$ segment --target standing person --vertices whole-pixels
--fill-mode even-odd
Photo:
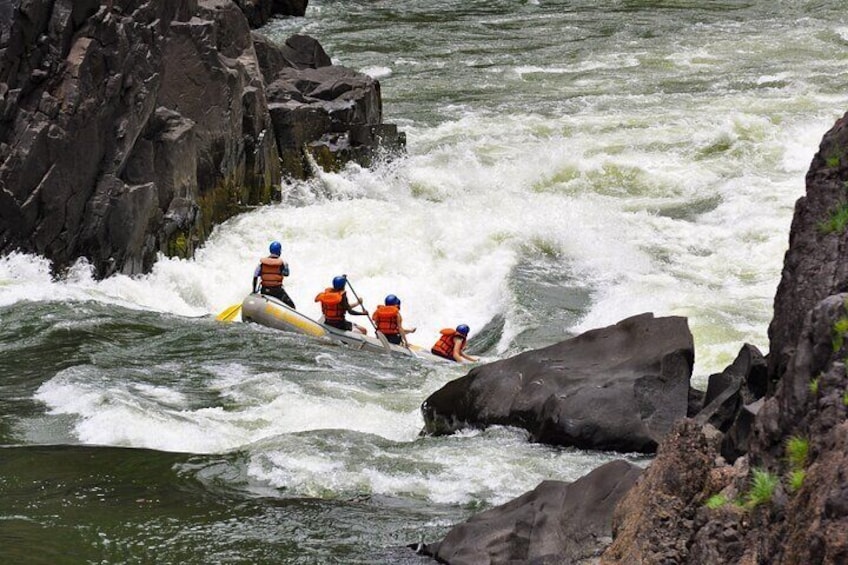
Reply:
[[[470,330],[468,325],[460,324],[455,329],[451,328],[445,328],[440,331],[441,335],[430,351],[435,355],[461,363],[463,359],[474,362],[476,359],[464,353],[464,349],[467,343],[467,337]]]
[[[368,313],[363,307],[362,311],[354,311],[354,307],[362,305],[362,301],[358,300],[354,303],[350,305],[345,289],[348,279],[344,276],[337,276],[333,279],[331,288],[327,288],[316,296],[315,302],[320,302],[325,324],[340,329],[347,331],[354,330],[362,334],[366,334],[366,329],[345,319],[345,315],[348,313],[352,315],[368,315]]]
[[[290,274],[289,266],[281,257],[281,244],[277,241],[273,241],[269,247],[270,255],[261,259],[254,273],[252,287],[252,291],[256,292],[258,282],[260,286],[259,291],[261,294],[275,297],[294,309],[295,305],[283,287],[284,278]]]
[[[402,317],[400,313],[401,300],[393,294],[388,294],[385,299],[385,304],[378,306],[372,316],[376,325],[376,329],[384,335],[390,343],[410,347],[406,339],[406,334],[415,332],[416,328],[407,329],[403,327]]]

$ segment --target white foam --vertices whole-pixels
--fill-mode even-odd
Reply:
[[[384,66],[373,66],[360,69],[360,72],[369,76],[375,79],[384,79],[392,76],[393,73],[391,68]]]

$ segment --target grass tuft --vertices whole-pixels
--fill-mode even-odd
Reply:
[[[816,395],[818,394],[819,386],[819,377],[817,377],[810,381],[810,382],[808,386],[811,393],[811,394]]]
[[[754,469],[750,487],[746,497],[746,507],[751,508],[764,504],[769,503],[772,499],[776,487],[778,483],[778,478],[774,475],[763,469]]]
[[[785,449],[787,458],[790,466],[793,470],[797,470],[805,468],[807,464],[809,455],[809,441],[805,438],[798,436],[791,436],[786,442]]]
[[[716,509],[728,504],[729,500],[725,495],[720,493],[710,496],[705,503],[705,506],[710,509]]]
[[[802,488],[806,475],[806,471],[802,469],[796,469],[791,471],[789,475],[789,482],[788,486],[790,491],[794,493],[798,491]]]
[[[843,347],[846,334],[848,334],[848,317],[841,317],[834,323],[833,330],[832,344],[834,352],[837,352]]]

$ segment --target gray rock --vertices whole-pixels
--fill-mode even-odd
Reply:
[[[527,429],[536,441],[552,444],[628,452],[653,452],[676,420],[686,416],[689,385],[694,357],[692,337],[685,318],[677,317],[656,318],[649,313],[626,319],[613,326],[590,331],[574,338],[540,350],[526,352],[511,358],[474,368],[467,376],[449,383],[431,395],[422,405],[426,434],[447,434],[467,426],[509,425]]]

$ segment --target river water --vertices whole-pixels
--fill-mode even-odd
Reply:
[[[293,269],[286,287],[301,310],[317,316],[313,296],[344,272],[370,309],[389,292],[400,295],[412,342],[430,346],[441,327],[465,322],[472,327],[471,349],[489,361],[548,344],[641,312],[687,316],[696,343],[695,387],[731,362],[745,341],[767,352],[767,330],[795,201],[804,191],[804,175],[822,136],[848,107],[848,25],[842,0],[660,1],[310,1],[306,17],[275,20],[261,31],[279,41],[296,32],[317,37],[335,62],[370,74],[381,81],[385,121],[398,124],[408,137],[408,156],[367,170],[356,167],[282,187],[282,202],[236,217],[218,228],[193,261],[160,259],[150,276],[94,281],[86,264],[77,265],[61,280],[52,280],[45,259],[17,254],[0,259],[0,562],[12,563],[427,563],[404,546],[439,539],[453,524],[533,488],[544,479],[574,480],[608,460],[636,455],[577,451],[529,444],[523,431],[499,427],[438,438],[421,437],[420,402],[468,368],[370,355],[240,323],[218,324],[213,315],[244,298],[255,263],[278,238]]]

